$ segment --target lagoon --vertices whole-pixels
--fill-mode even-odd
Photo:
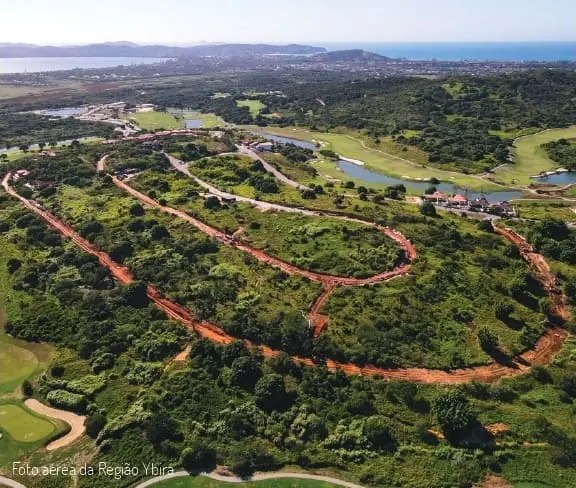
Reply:
[[[552,174],[552,175],[535,178],[534,179],[535,182],[545,184],[561,185],[576,184],[576,172],[562,172],[560,173]]]

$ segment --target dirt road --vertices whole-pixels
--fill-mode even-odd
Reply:
[[[390,379],[400,379],[424,383],[447,384],[460,384],[475,380],[483,382],[492,382],[504,377],[520,375],[528,372],[532,364],[548,364],[560,350],[564,341],[569,335],[566,330],[554,327],[548,329],[537,342],[535,348],[504,364],[494,363],[477,367],[447,371],[418,368],[386,369],[368,365],[360,366],[348,363],[340,363],[330,360],[325,361],[293,356],[293,360],[303,365],[312,366],[323,363],[331,370],[339,370],[351,375],[367,375]],[[115,262],[105,253],[97,249],[65,224],[33,202],[17,194],[9,185],[11,176],[9,172],[2,182],[4,189],[11,195],[19,199],[23,204],[83,250],[97,257],[102,265],[107,267],[120,282],[127,284],[135,280],[127,268]],[[159,309],[165,312],[168,317],[181,322],[185,326],[197,332],[200,336],[221,344],[227,344],[238,339],[229,335],[219,326],[210,322],[197,320],[190,311],[164,297],[155,288],[148,286],[147,293],[149,297]],[[522,238],[508,229],[497,230],[513,244],[522,246],[521,251],[523,257],[537,269],[536,277],[548,291],[553,302],[558,304],[554,311],[560,319],[571,316],[563,298],[559,302],[555,297],[555,279],[542,256],[525,247],[526,243]],[[256,346],[248,341],[243,341],[247,347],[257,347],[265,357],[277,356],[280,352],[265,346]]]

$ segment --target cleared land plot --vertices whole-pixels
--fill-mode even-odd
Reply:
[[[259,100],[244,99],[246,100],[237,100],[236,102],[238,107],[248,107],[252,116],[258,115],[262,109],[267,106]]]
[[[50,435],[56,430],[56,426],[48,420],[31,412],[20,405],[8,403],[0,405],[0,426],[2,430],[8,433],[13,440],[24,443],[32,443],[45,438]]]
[[[547,130],[533,135],[522,137],[516,140],[514,146],[515,164],[510,164],[496,170],[496,178],[500,181],[507,183],[511,183],[515,180],[518,184],[528,184],[533,182],[530,177],[545,171],[549,171],[558,168],[558,164],[548,157],[545,150],[541,146],[546,143],[564,138],[568,139],[576,137],[576,125],[568,128]]]
[[[314,140],[323,143],[324,148],[330,149],[342,156],[364,162],[367,169],[398,178],[419,179],[427,179],[434,178],[473,190],[494,191],[503,190],[506,188],[491,183],[478,177],[431,168],[396,155],[388,153],[382,150],[369,147],[366,143],[352,135],[344,134],[310,132],[302,129],[286,128],[266,128],[265,132],[276,135],[310,141]],[[365,185],[370,186],[370,182],[364,182]],[[341,179],[350,179],[345,176]]]
[[[184,128],[184,123],[176,118],[175,116],[169,113],[152,111],[150,112],[143,112],[131,114],[125,118],[135,121],[138,126],[145,130],[172,129]]]

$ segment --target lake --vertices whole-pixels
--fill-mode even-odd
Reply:
[[[351,177],[366,181],[368,183],[380,183],[392,186],[402,184],[407,188],[410,188],[422,193],[432,185],[427,182],[420,182],[396,178],[369,170],[362,166],[343,160],[339,160],[336,165],[346,174]],[[466,196],[471,199],[486,197],[489,202],[494,202],[505,201],[523,197],[521,191],[504,191],[488,193],[474,192],[468,191]],[[258,131],[252,131],[251,133],[260,137],[276,142],[284,144],[293,144],[308,149],[314,150],[318,149],[313,143],[296,139],[271,135],[267,133]],[[438,185],[434,185],[441,191],[448,194],[453,194],[458,192],[464,193],[452,184],[443,182]]]
[[[170,60],[166,58],[117,57],[74,57],[50,58],[0,58],[0,73],[27,73],[57,71],[71,70],[76,68],[89,69],[113,67],[123,65],[125,66],[160,63]]]
[[[202,128],[203,124],[203,120],[201,119],[187,119],[183,122],[185,122],[185,127],[188,129],[195,129]]]
[[[576,184],[576,172],[561,172],[563,173],[558,173],[551,175],[537,178],[533,178],[534,181],[538,183],[545,183],[557,185],[561,185]]]
[[[339,160],[337,163],[338,167],[348,176],[366,181],[368,183],[382,183],[388,185],[397,185],[401,184],[408,188],[416,190],[422,193],[432,185],[430,182],[419,182],[399,179],[374,172],[356,164],[347,161]],[[469,191],[465,193],[469,200],[484,197],[491,203],[495,202],[506,201],[523,197],[521,191],[503,191],[487,193]],[[434,186],[440,191],[447,194],[464,193],[464,191],[449,183],[442,182]]]
[[[291,138],[281,137],[258,131],[250,131],[250,133],[256,136],[264,138],[269,140],[275,142],[282,144],[292,144],[305,149],[317,150],[318,148],[314,143]]]

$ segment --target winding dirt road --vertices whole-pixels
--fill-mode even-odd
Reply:
[[[191,224],[199,230],[222,243],[228,245],[251,255],[259,261],[277,268],[291,275],[298,275],[315,282],[321,283],[324,290],[312,306],[309,316],[310,322],[314,337],[318,337],[325,329],[328,323],[328,317],[319,313],[320,309],[337,286],[356,287],[381,283],[408,274],[411,268],[410,264],[417,256],[416,250],[409,240],[399,232],[390,228],[350,217],[333,215],[297,208],[293,208],[275,205],[275,210],[290,211],[310,216],[323,216],[374,227],[398,244],[404,250],[404,255],[393,269],[367,278],[351,278],[319,273],[303,269],[244,244],[238,239],[204,223],[183,211],[162,205],[155,200],[142,193],[115,177],[111,176],[113,183],[119,188],[128,193],[146,205],[182,219]],[[185,163],[168,156],[173,164],[180,170],[185,170],[186,174],[192,176],[187,169]],[[268,203],[246,198],[244,201],[269,211]],[[107,156],[103,156],[97,163],[97,171],[105,171]],[[219,190],[197,178],[194,178],[213,194]],[[225,194],[235,198],[233,194]]]
[[[568,336],[567,330],[551,326],[539,339],[534,349],[510,360],[505,364],[494,363],[482,366],[448,371],[418,368],[387,369],[368,365],[360,366],[352,364],[293,356],[293,360],[301,364],[309,366],[324,364],[331,370],[339,370],[351,375],[370,375],[388,379],[405,380],[424,383],[445,384],[460,384],[475,380],[483,382],[492,382],[504,377],[520,375],[530,370],[531,365],[540,364],[548,364],[560,350],[564,341]],[[11,173],[7,173],[2,183],[6,192],[18,199],[29,209],[40,217],[83,250],[97,257],[102,265],[108,268],[114,277],[124,284],[132,283],[135,279],[128,269],[112,260],[107,254],[97,249],[68,226],[34,202],[19,195],[10,186]],[[220,344],[227,344],[238,339],[226,333],[219,325],[196,319],[190,311],[166,298],[153,287],[148,286],[147,293],[151,301],[169,317],[180,322],[203,337]],[[519,245],[522,255],[536,270],[535,276],[547,290],[554,305],[553,310],[559,320],[570,317],[568,309],[554,277],[541,255],[535,253],[523,238],[509,229],[497,229],[497,231],[515,245]],[[251,342],[244,340],[245,345],[249,347],[257,347],[265,357],[276,356],[281,352],[265,346],[256,346]]]

